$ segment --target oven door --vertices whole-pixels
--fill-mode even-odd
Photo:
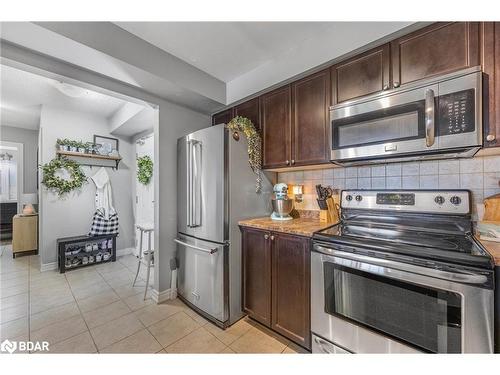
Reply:
[[[355,353],[401,353],[420,352],[443,353],[493,353],[493,290],[481,286],[488,281],[488,276],[466,272],[453,273],[341,251],[315,244],[311,259],[312,274],[311,311],[311,332]]]
[[[332,140],[332,152],[331,157],[333,161],[344,161],[385,157],[392,157],[404,154],[435,150],[439,148],[435,132],[435,112],[439,86],[435,84],[401,92],[381,96],[371,100],[332,109],[331,114]]]

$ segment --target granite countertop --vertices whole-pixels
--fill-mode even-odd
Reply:
[[[322,222],[317,218],[303,217],[297,218],[287,221],[281,221],[273,220],[269,217],[260,217],[257,218],[242,220],[237,223],[241,226],[249,227],[258,229],[299,235],[303,236],[312,237],[313,233],[331,226],[335,224],[333,223]]]
[[[500,266],[500,242],[483,240],[480,240],[479,237],[476,237],[478,240],[490,254],[493,258],[496,266]]]

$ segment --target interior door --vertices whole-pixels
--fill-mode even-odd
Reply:
[[[200,240],[188,236],[180,235],[176,238],[177,246],[178,278],[178,294],[190,303],[219,321],[223,322],[228,319],[228,312],[224,307],[225,296],[224,285],[224,262],[227,257],[225,253],[226,247],[223,245]]]
[[[219,125],[200,130],[178,140],[178,232],[187,235],[214,242],[222,243],[227,239],[226,210],[227,198],[225,193],[226,189],[226,179],[225,162],[227,135],[224,125]]]
[[[154,223],[154,174],[149,184],[145,185],[141,183],[136,179],[136,224],[145,223]],[[137,157],[149,156],[154,164],[154,137],[151,135],[136,142],[136,153]],[[135,252],[137,256],[139,253],[140,239],[140,231],[136,230],[136,247]],[[146,235],[143,240],[143,250],[146,250],[148,245]],[[152,246],[154,249],[154,236],[152,236]]]

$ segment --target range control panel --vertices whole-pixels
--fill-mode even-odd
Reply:
[[[398,191],[378,190],[343,190],[341,198],[341,207],[345,208],[371,210],[387,210],[430,213],[455,214],[470,214],[470,192],[466,190],[417,190],[413,191],[405,190]]]
[[[473,132],[475,129],[475,106],[474,102],[475,98],[473,89],[470,89],[440,96],[439,97],[439,117],[438,121],[439,127],[439,135],[447,135],[460,133]]]

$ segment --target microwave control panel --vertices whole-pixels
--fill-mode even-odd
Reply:
[[[473,132],[475,129],[475,98],[473,89],[466,90],[443,95],[438,98],[439,103],[438,122],[438,131],[439,135],[451,135],[461,133]]]

